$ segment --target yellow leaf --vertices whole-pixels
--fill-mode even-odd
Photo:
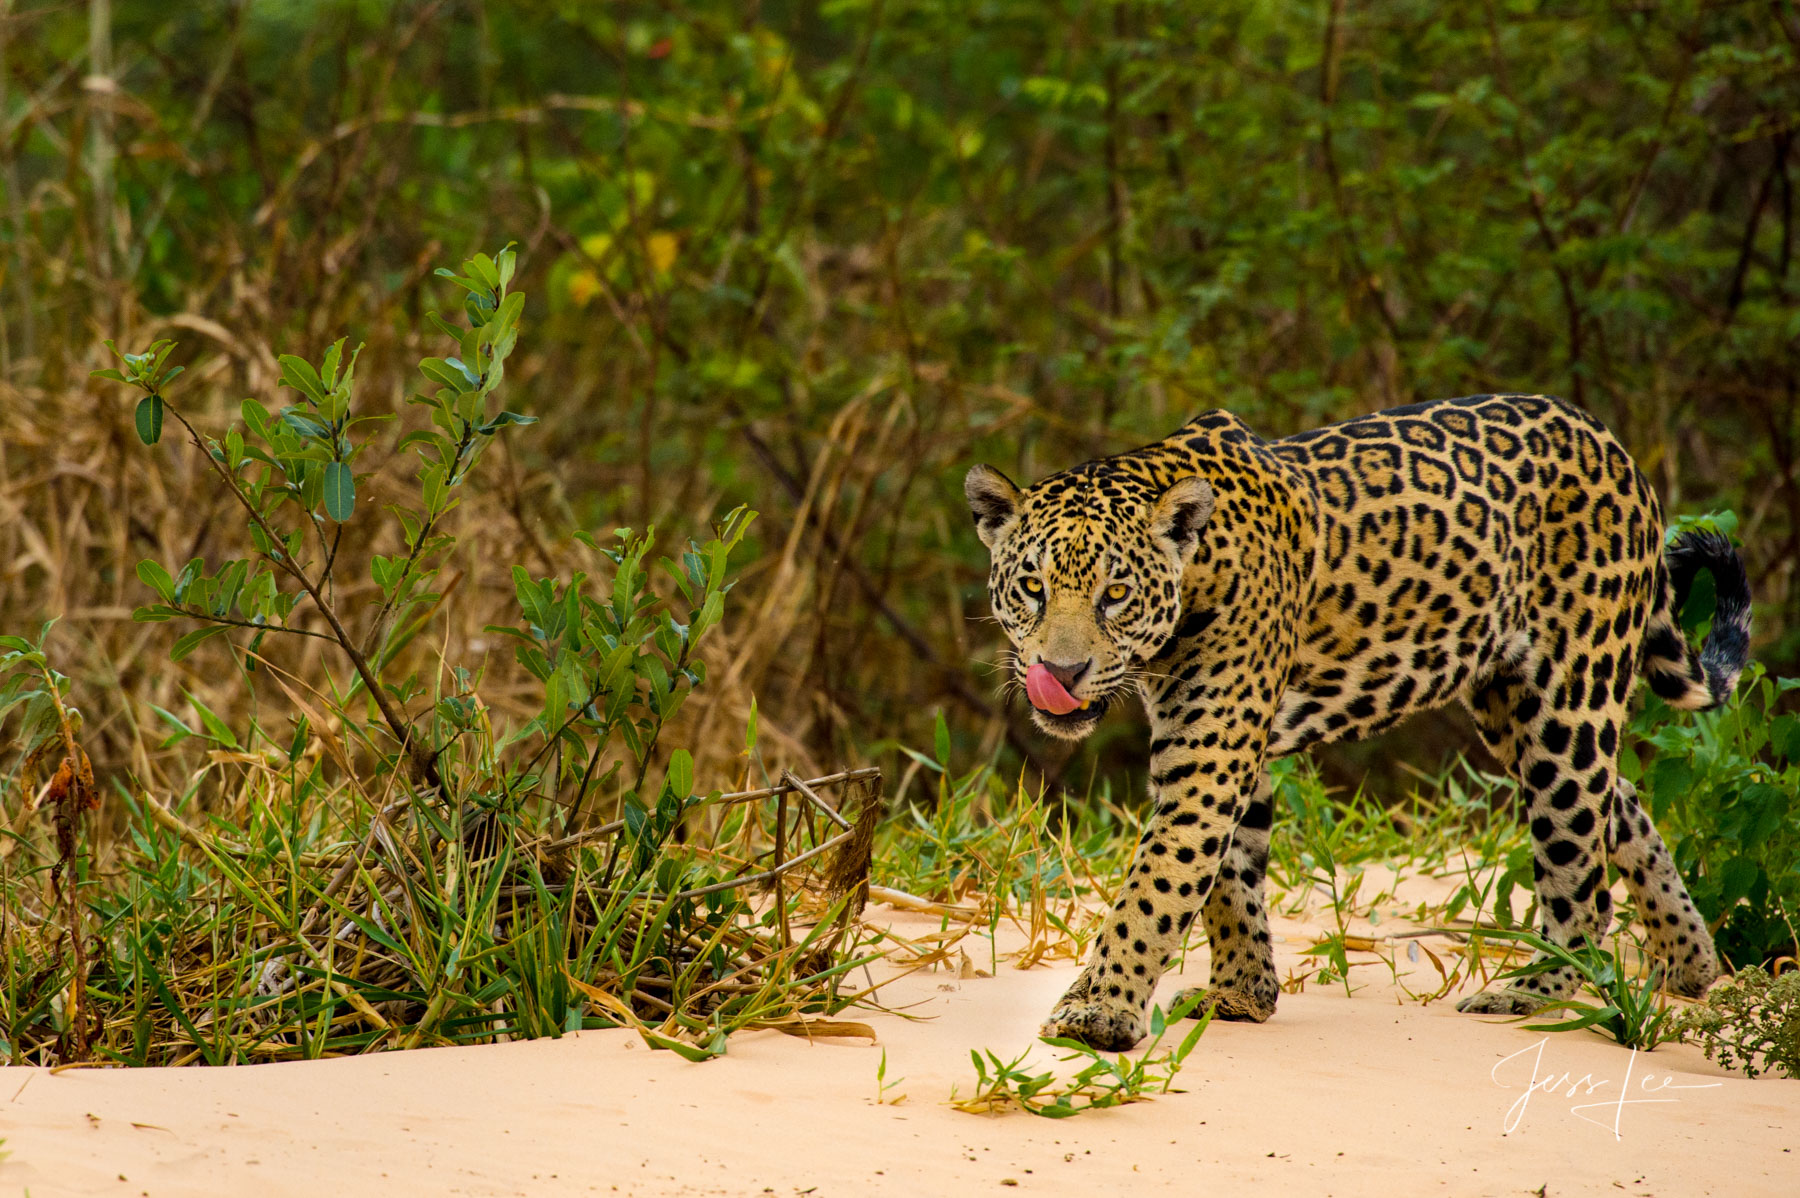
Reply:
[[[657,274],[667,274],[676,259],[679,244],[676,235],[666,232],[654,232],[646,238],[648,256],[653,269]]]
[[[757,1022],[748,1026],[758,1029],[769,1029],[800,1038],[865,1038],[874,1044],[878,1039],[875,1030],[866,1023],[821,1018],[815,1019],[795,1016],[784,1019]]]
[[[601,284],[595,272],[591,269],[583,268],[571,273],[568,279],[567,286],[569,298],[577,307],[584,307],[601,289]]]

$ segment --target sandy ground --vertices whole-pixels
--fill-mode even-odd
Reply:
[[[852,1013],[878,1030],[880,1047],[859,1041],[809,1042],[770,1031],[734,1037],[727,1057],[698,1065],[646,1048],[632,1032],[592,1032],[557,1040],[226,1069],[0,1071],[0,1194],[61,1195],[741,1195],[1158,1194],[1755,1196],[1800,1194],[1800,1082],[1727,1076],[1685,1045],[1634,1055],[1589,1032],[1550,1036],[1454,1013],[1450,1003],[1400,1003],[1387,966],[1360,968],[1357,995],[1313,987],[1284,998],[1266,1026],[1214,1024],[1176,1082],[1185,1092],[1066,1120],[964,1115],[944,1103],[953,1085],[972,1087],[971,1047],[1016,1055],[1076,970],[1071,964],[1018,971],[1002,962],[995,978],[918,971],[883,991],[910,1016]],[[1278,959],[1285,975],[1321,925],[1315,920],[1278,920]],[[916,936],[937,922],[872,907],[870,916]],[[876,1070],[885,1048],[888,1078],[903,1104],[878,1104]],[[1204,950],[1189,959],[1187,978],[1204,977]],[[986,943],[965,942],[985,967]],[[1053,1064],[1056,1054],[1039,1044],[1035,1060]],[[1166,979],[1164,1001],[1184,981]]]

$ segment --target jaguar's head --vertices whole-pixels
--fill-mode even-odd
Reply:
[[[991,554],[989,589],[992,612],[1014,646],[1013,667],[1030,700],[1038,727],[1067,740],[1084,738],[1141,667],[1166,645],[1181,619],[1181,576],[1214,505],[1213,489],[1203,478],[1188,476],[1164,485],[1090,466],[1056,475],[1022,490],[991,466],[977,465],[966,475],[965,490],[978,532]]]

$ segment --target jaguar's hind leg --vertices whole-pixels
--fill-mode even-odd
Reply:
[[[1570,947],[1598,941],[1611,920],[1611,897],[1606,888],[1606,834],[1611,814],[1622,700],[1609,684],[1615,669],[1630,669],[1631,654],[1583,656],[1559,670],[1543,663],[1494,679],[1476,691],[1469,704],[1483,735],[1521,784],[1532,839],[1539,931],[1548,941]],[[1524,1014],[1573,994],[1579,981],[1572,970],[1559,966],[1514,979],[1463,999],[1458,1010],[1479,1013]]]
[[[1640,804],[1634,787],[1620,778],[1616,785],[1607,842],[1612,864],[1620,871],[1644,924],[1653,957],[1663,967],[1665,987],[1678,995],[1697,997],[1721,972],[1712,937],[1692,902],[1669,851]]]

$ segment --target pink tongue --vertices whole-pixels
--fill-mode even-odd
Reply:
[[[1079,703],[1051,673],[1041,662],[1030,667],[1025,678],[1028,697],[1032,704],[1040,709],[1058,715],[1067,714],[1079,708]]]

